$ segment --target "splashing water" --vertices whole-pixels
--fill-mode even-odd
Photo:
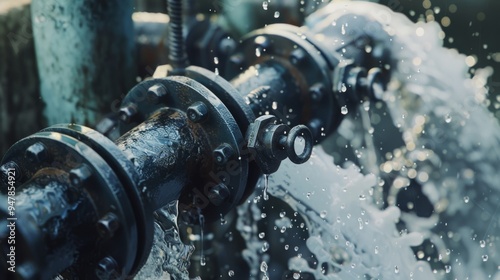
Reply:
[[[385,102],[395,125],[401,131],[405,146],[396,150],[388,161],[381,164],[382,171],[396,176],[389,192],[395,194],[406,188],[408,180],[412,180],[419,184],[435,210],[430,218],[424,218],[405,212],[401,217],[410,232],[420,232],[436,246],[441,261],[447,264],[434,276],[485,279],[497,273],[500,263],[499,251],[500,245],[498,216],[500,212],[500,174],[495,171],[500,162],[500,128],[498,122],[487,109],[487,79],[493,73],[491,68],[476,70],[474,76],[470,77],[465,56],[441,47],[444,34],[437,23],[413,23],[403,15],[395,13],[383,6],[362,2],[343,2],[331,4],[313,16],[314,21],[323,20],[333,24],[316,27],[315,33],[332,34],[360,32],[369,36],[378,44],[384,44],[391,56],[390,67],[392,75],[388,90],[381,95],[381,99]],[[480,246],[479,242],[486,239],[487,246]],[[404,267],[398,266],[400,274]]]
[[[190,264],[190,258],[194,250],[194,246],[186,245],[181,241],[178,231],[177,219],[178,211],[178,201],[175,201],[156,211],[156,220],[154,225],[155,229],[153,248],[144,266],[137,275],[136,279],[154,280],[159,279],[169,279],[190,280],[188,270]]]
[[[362,175],[357,167],[350,163],[346,170],[334,165],[332,158],[320,149],[315,149],[309,164],[297,166],[286,161],[270,180],[269,189],[270,194],[283,200],[304,217],[308,225],[309,237],[306,242],[307,248],[316,256],[319,264],[327,264],[330,269],[326,270],[320,266],[312,267],[301,257],[292,258],[289,263],[290,268],[296,271],[308,272],[314,275],[315,279],[349,279],[370,277],[384,279],[423,279],[432,276],[429,264],[416,260],[410,246],[418,246],[424,240],[419,233],[399,233],[395,225],[400,217],[400,210],[394,206],[381,211],[372,204],[373,194],[370,190],[377,182],[374,175]]]
[[[264,200],[268,200],[269,199],[268,194],[269,178],[269,174],[265,174],[263,175],[264,179],[264,183],[263,194],[263,198]]]
[[[249,264],[250,270],[249,280],[257,280],[259,275],[259,271],[264,273],[263,277],[267,275],[267,261],[269,260],[269,255],[266,253],[269,249],[269,243],[261,238],[262,234],[258,233],[257,221],[267,218],[266,217],[265,213],[261,211],[258,205],[261,196],[254,197],[256,199],[251,199],[237,208],[238,217],[237,221],[236,228],[244,239],[247,247],[243,250],[242,255],[245,261]],[[266,271],[261,271],[264,266]]]

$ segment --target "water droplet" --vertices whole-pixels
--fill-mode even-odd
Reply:
[[[320,217],[324,219],[326,216],[327,212],[328,211],[325,210],[321,211],[320,216]]]
[[[378,254],[379,253],[379,249],[378,246],[375,246],[374,251],[375,254]]]
[[[300,273],[295,273],[297,272],[293,273],[293,279],[299,279],[300,277]]]
[[[268,10],[268,2],[267,1],[263,1],[262,6],[264,10]]]
[[[261,249],[262,249],[263,252],[266,252],[269,248],[269,243],[268,242],[264,242]]]
[[[484,262],[488,261],[488,255],[482,255],[482,261]]]
[[[294,251],[298,251],[299,247],[297,246],[295,246],[294,249]]]
[[[261,55],[261,48],[259,47],[258,46],[255,50],[255,55],[256,57],[260,57]]]
[[[348,113],[348,108],[346,106],[342,106],[341,108],[341,112],[344,116],[345,115]]]
[[[213,62],[214,60],[214,64],[217,64],[215,65],[219,64],[219,62],[218,57],[214,57]]]
[[[201,266],[205,266],[206,264],[206,260],[205,256],[202,256],[200,259],[200,264]]]
[[[259,235],[259,239],[260,237],[261,239],[265,237],[265,233],[264,232],[260,232],[262,233],[259,233],[258,237]]]
[[[467,196],[464,197],[464,202],[467,203],[469,202],[470,198]]]
[[[289,245],[287,244],[284,246],[285,250],[288,250],[289,249]]]
[[[261,218],[266,218],[267,216],[267,214],[265,213],[261,213]]]
[[[395,266],[395,270],[394,270],[397,275],[399,272],[399,267],[397,266]]]
[[[231,277],[233,277],[235,274],[233,270],[229,270],[228,272],[228,276]]]
[[[341,92],[346,92],[347,91],[347,87],[346,87],[345,83],[342,83],[341,88]]]
[[[445,265],[445,271],[446,273],[450,273],[451,271],[451,265]]]
[[[479,244],[480,242],[480,247],[483,248],[485,248],[486,244],[485,240],[480,240]]]
[[[286,213],[287,212],[283,211],[279,213],[279,215],[281,218],[285,217]]]
[[[264,174],[264,184],[263,197],[265,201],[269,200],[269,197],[267,191],[268,191],[269,183],[269,174]]]
[[[261,273],[262,272],[267,272],[268,268],[268,266],[266,262],[264,261],[263,261],[260,266]]]
[[[360,194],[362,195],[359,195],[359,200],[363,200],[361,201],[366,200],[366,196],[364,194]]]
[[[452,118],[448,113],[445,117],[445,121],[446,123],[450,123],[452,120]]]
[[[280,232],[283,233],[286,231],[286,227],[284,226],[282,226]]]
[[[274,14],[274,18],[279,18],[280,16],[280,12],[278,11],[277,10]]]

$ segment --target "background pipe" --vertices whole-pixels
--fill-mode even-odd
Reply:
[[[127,92],[134,82],[134,43],[132,17],[132,0],[115,0],[107,1],[93,0],[89,1],[33,0],[32,5],[32,18],[37,60],[41,83],[41,96],[46,105],[44,114],[49,126],[56,123],[73,122],[89,125],[95,124],[103,112],[108,112],[113,99]]]

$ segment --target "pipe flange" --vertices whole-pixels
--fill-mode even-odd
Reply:
[[[122,152],[111,140],[94,130],[84,126],[73,124],[62,124],[52,126],[43,130],[49,132],[56,132],[70,136],[83,142],[99,154],[114,171],[123,185],[131,204],[137,225],[138,249],[138,253],[129,276],[135,275],[142,267],[145,263],[148,257],[153,244],[154,229],[153,216],[150,214],[154,211],[141,200],[141,196],[139,192],[138,182],[140,181],[139,177],[133,165],[125,156]]]
[[[301,94],[303,101],[303,118],[301,122],[306,124],[312,132],[316,142],[321,140],[338,126],[342,117],[338,104],[332,90],[331,71],[336,60],[330,56],[326,56],[315,46],[301,28],[283,24],[274,24],[251,33],[244,37],[242,42],[236,50],[234,55],[229,60],[225,73],[231,78],[231,74],[235,75],[253,65],[260,64],[270,60],[278,61],[290,70],[301,90]]]
[[[242,94],[241,94],[225,79],[211,71],[197,66],[191,66],[186,69],[186,76],[200,83],[207,88],[218,97],[229,110],[237,123],[241,131],[244,132],[248,129],[249,124],[255,120],[255,116],[249,105],[246,104]]]
[[[95,271],[99,270],[97,261],[104,258],[109,257],[115,260],[117,267],[117,276],[123,278],[129,275],[133,268],[135,259],[127,256],[136,256],[138,247],[137,222],[126,191],[117,175],[107,162],[89,146],[76,138],[56,132],[42,131],[21,140],[10,148],[3,159],[2,164],[12,162],[17,164],[22,175],[16,184],[20,185],[27,182],[36,174],[48,168],[62,170],[68,177],[72,192],[78,193],[83,191],[92,204],[94,213],[79,213],[86,216],[95,215],[94,225],[85,232],[87,238],[94,238],[100,245],[90,252],[81,252],[80,257],[72,267],[71,272],[86,278],[95,278]],[[119,228],[114,234],[112,239],[103,237],[100,229],[98,220],[111,213],[116,218],[115,223]],[[44,264],[46,260],[39,260],[34,264],[37,268],[39,273],[45,269]],[[40,239],[44,233],[39,232],[39,236],[23,236],[18,238],[31,239]]]
[[[192,125],[199,125],[204,130],[211,151],[206,151],[207,161],[203,163],[201,176],[204,183],[186,187],[181,195],[179,205],[180,211],[184,211],[189,213],[196,212],[201,208],[205,219],[220,219],[220,215],[224,215],[238,204],[243,196],[246,187],[248,174],[248,164],[243,149],[245,142],[239,126],[231,112],[215,94],[202,84],[188,77],[180,76],[171,76],[164,78],[158,78],[145,81],[133,88],[122,102],[122,108],[133,106],[137,109],[130,123],[122,122],[121,130],[122,134],[136,126],[140,122],[145,120],[159,109],[166,107],[173,108],[185,113],[189,119]],[[229,191],[229,195],[224,198],[224,204],[217,199],[213,199],[213,188],[223,183]],[[233,113],[239,110],[237,114],[239,122],[244,126],[250,116],[235,101],[231,101]],[[153,87],[164,87],[165,93],[156,103],[146,96],[150,95]],[[231,153],[222,154],[223,158],[220,162],[217,156],[221,154],[216,152],[222,146],[230,149]],[[223,81],[209,85],[215,90],[225,91]],[[201,73],[189,68],[189,73],[195,77],[201,77],[206,80]],[[228,97],[237,93],[233,92],[221,96]],[[216,205],[211,201],[217,201]]]

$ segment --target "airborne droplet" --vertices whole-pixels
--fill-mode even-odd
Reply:
[[[345,115],[348,113],[348,110],[346,106],[342,106],[341,108],[341,112],[344,116]]]

